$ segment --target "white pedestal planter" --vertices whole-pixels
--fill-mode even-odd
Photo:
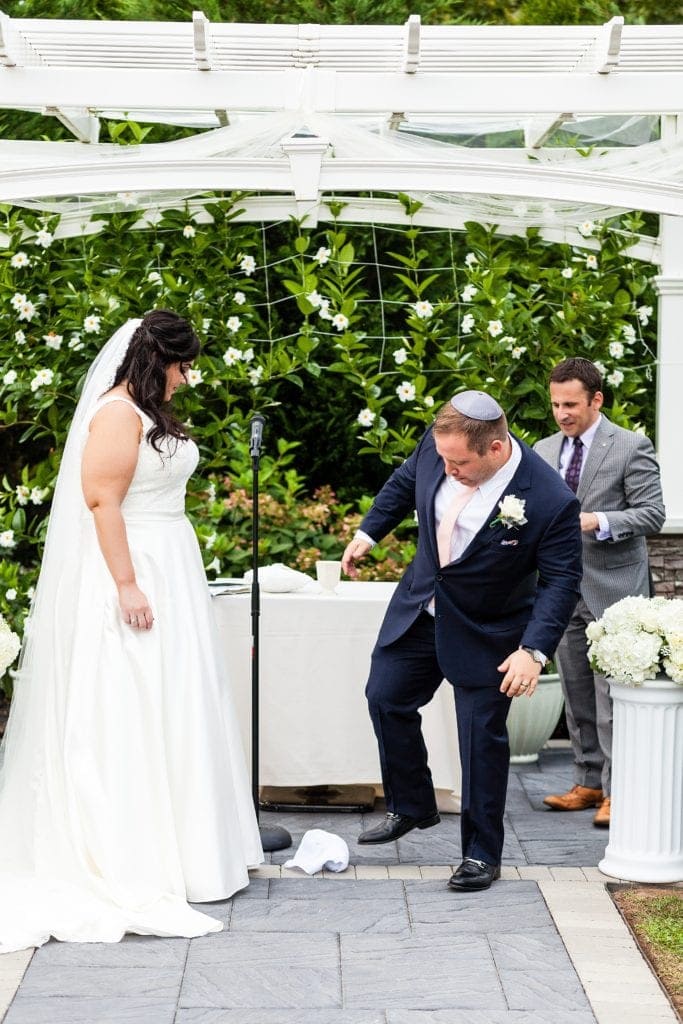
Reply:
[[[609,843],[599,867],[604,873],[629,880],[654,883],[683,881],[683,687],[663,678],[647,681],[640,687],[627,687],[611,681],[610,690],[613,701],[612,803]]]
[[[563,705],[563,698],[559,674],[554,674],[540,675],[536,691],[531,698],[521,697],[513,699],[507,721],[512,764],[537,762],[539,752],[552,734],[558,721]]]

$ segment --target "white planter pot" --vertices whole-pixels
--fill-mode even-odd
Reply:
[[[552,734],[559,719],[564,704],[559,675],[555,674],[540,675],[536,691],[531,698],[520,697],[512,700],[507,722],[512,764],[532,763],[538,760],[539,752]]]
[[[609,843],[599,867],[604,873],[629,880],[651,883],[663,883],[683,880],[683,687],[664,678],[647,681],[640,687],[627,687],[611,680],[610,691],[613,701],[612,800]]]

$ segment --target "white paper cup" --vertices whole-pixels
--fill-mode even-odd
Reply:
[[[335,588],[339,584],[341,576],[341,561],[325,560],[320,560],[315,563],[317,579],[322,589],[322,596],[333,596],[335,593]]]

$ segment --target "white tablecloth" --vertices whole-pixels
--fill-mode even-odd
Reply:
[[[363,783],[381,787],[377,747],[364,695],[371,654],[384,612],[396,584],[341,582],[334,597],[321,597],[314,584],[304,592],[273,594],[261,592],[260,641],[260,784],[271,786],[302,786]],[[227,594],[213,599],[222,650],[230,672],[246,753],[250,758],[251,644],[250,594]],[[424,732],[440,810],[459,811],[460,777],[456,721],[452,688],[444,682],[423,712]]]

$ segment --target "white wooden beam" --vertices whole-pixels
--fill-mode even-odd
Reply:
[[[525,146],[528,148],[538,149],[542,147],[555,130],[564,123],[576,120],[571,112],[554,115],[542,116],[531,119],[525,126],[524,130]]]
[[[193,42],[194,58],[198,69],[202,71],[211,70],[212,66],[210,28],[210,22],[203,12],[195,10],[193,13]]]
[[[465,74],[341,73],[310,68],[271,72],[230,72],[214,70],[210,76],[199,71],[122,69],[115,78],[116,105],[121,110],[141,109],[141,98],[148,110],[217,110],[264,112],[299,108],[305,91],[310,109],[326,112],[372,113],[402,111],[412,114],[460,114],[536,115],[572,111],[576,114],[679,114],[683,92],[683,70],[652,75],[625,72],[598,76],[590,72],[551,74]],[[110,69],[25,67],[0,68],[0,107],[22,109],[52,105],[62,109],[85,106],[92,110],[112,108],[112,81]]]
[[[100,120],[86,111],[79,113],[65,111],[52,106],[44,108],[44,113],[57,119],[82,143],[95,144],[99,142]]]
[[[598,74],[608,74],[618,66],[620,56],[624,18],[620,16],[616,16],[603,25],[597,41],[594,58],[595,64],[595,69]]]
[[[683,217],[664,216],[661,220],[660,236],[662,245],[661,275],[654,279],[658,294],[658,362],[657,387],[657,445],[666,510],[666,522],[663,532],[683,532],[683,474],[681,470],[680,436],[677,429],[683,383],[683,356],[681,348],[680,326],[683,319]]]
[[[17,64],[17,60],[12,52],[8,39],[10,20],[8,16],[0,11],[0,64],[6,67],[15,67]]]
[[[403,71],[407,74],[413,74],[418,71],[420,62],[420,43],[421,19],[419,15],[414,14],[409,16],[404,26],[404,42]]]

